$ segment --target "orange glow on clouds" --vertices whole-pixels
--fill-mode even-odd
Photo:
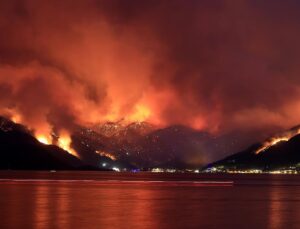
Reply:
[[[132,114],[127,117],[127,120],[131,122],[141,122],[145,121],[150,117],[151,113],[150,109],[143,105],[139,104],[135,106],[135,110]]]
[[[22,115],[16,114],[12,116],[11,119],[14,123],[20,123],[22,119],[21,120],[21,116]]]
[[[294,12],[292,0],[288,5],[292,11],[277,9],[283,17],[279,17],[274,13],[270,14],[269,9],[276,9],[281,4],[276,4],[271,7],[256,7],[266,1],[258,1],[254,4],[243,3],[225,3],[213,4],[207,8],[202,6],[203,1],[194,1],[190,4],[184,4],[179,1],[168,3],[161,0],[149,5],[146,0],[129,3],[125,1],[86,1],[20,1],[0,1],[0,23],[2,35],[0,41],[0,114],[9,117],[15,122],[23,124],[35,132],[40,142],[53,144],[50,133],[54,130],[68,130],[71,134],[76,126],[88,126],[109,121],[141,122],[146,121],[159,126],[183,125],[217,134],[240,130],[258,130],[276,127],[283,129],[300,123],[300,85],[298,64],[300,59],[298,23],[298,12]],[[60,145],[72,152],[70,145],[70,135],[60,136]],[[237,17],[241,19],[240,23],[220,23],[219,18],[227,17],[229,22]],[[288,49],[293,53],[287,58],[283,55]],[[170,18],[177,18],[177,23],[170,22]],[[255,14],[255,20],[251,19]]]

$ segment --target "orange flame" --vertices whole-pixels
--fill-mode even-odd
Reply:
[[[70,134],[66,131],[62,131],[60,134],[58,141],[58,146],[68,152],[74,156],[79,157],[77,152],[71,147],[72,140]]]
[[[46,135],[40,134],[39,134],[35,136],[37,137],[36,138],[40,143],[48,145],[52,144],[52,138]]]
[[[136,105],[133,113],[127,117],[127,120],[130,122],[142,122],[146,120],[150,117],[151,113],[149,108],[148,107],[144,105],[139,104],[137,105]]]
[[[79,157],[78,154],[71,146],[72,141],[71,138],[70,134],[67,131],[63,130],[65,131],[61,131],[60,135],[56,144],[57,146],[63,149],[74,156]],[[50,144],[54,144],[52,136],[49,134],[36,134],[35,136],[38,141],[43,144],[50,145]]]
[[[300,128],[296,128],[298,129],[291,130],[284,133],[279,136],[275,137],[273,137],[264,142],[262,146],[254,152],[256,153],[254,154],[258,154],[264,151],[274,145],[278,144],[280,142],[288,141],[293,137],[298,134],[300,134]]]
[[[280,137],[278,138],[273,138],[269,141],[265,142],[262,147],[261,147],[257,150],[256,150],[255,154],[258,154],[264,151],[274,145],[275,145],[280,142],[287,141],[291,138],[285,137]]]
[[[116,160],[116,157],[113,155],[109,153],[102,151],[98,151],[98,150],[95,152],[101,156],[103,156],[109,158],[114,161]]]

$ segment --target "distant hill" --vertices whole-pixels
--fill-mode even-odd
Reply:
[[[198,168],[206,163],[208,152],[206,149],[214,145],[218,145],[217,140],[207,133],[198,131],[184,126],[172,126],[159,129],[146,122],[139,122],[127,124],[120,122],[115,123],[111,122],[101,124],[88,128],[80,127],[72,133],[72,146],[78,153],[80,159],[70,154],[66,151],[54,145],[45,145],[36,140],[28,129],[22,125],[17,124],[5,118],[0,117],[0,169],[48,170],[96,169],[131,168],[151,168],[155,167],[168,168]],[[234,169],[238,170],[249,169],[254,169],[271,170],[281,168],[300,166],[300,127],[298,126],[278,134],[260,143],[254,144],[247,149],[232,155],[209,165],[206,168],[214,167],[222,169]]]
[[[252,169],[271,170],[287,168],[292,167],[297,168],[300,164],[300,140],[299,127],[296,127],[289,130],[270,138],[263,142],[255,144],[251,146],[245,150],[232,155],[214,163],[209,164],[205,169],[214,167],[220,169],[228,169],[241,170]]]
[[[36,140],[32,132],[22,125],[14,123],[6,118],[0,117],[0,169],[48,170],[54,169],[56,170],[63,169],[67,170],[72,169],[102,169],[106,170],[115,168],[120,169],[137,169],[158,167],[169,168],[190,168],[205,164],[205,160],[201,150],[200,150],[205,141],[212,138],[207,134],[198,132],[190,128],[179,126],[175,126],[159,129],[146,122],[135,122],[127,124],[120,122],[115,123],[111,122],[96,125],[89,128],[80,127],[72,133],[72,146],[78,154],[80,159],[77,158],[60,148],[54,145],[45,145]]]
[[[86,168],[85,164],[80,160],[67,152],[56,146],[52,145],[45,145],[37,141],[25,127],[21,125],[16,124],[7,119],[0,117],[0,169],[29,170],[64,170],[81,169]]]
[[[98,164],[100,159],[96,152],[106,153],[115,157],[116,161],[120,164],[126,167],[147,168],[157,167],[168,168],[187,168],[198,167],[206,163],[206,156],[203,148],[205,143],[213,138],[207,133],[196,131],[190,128],[181,126],[172,126],[159,129],[146,122],[137,122],[126,124],[119,122],[110,122],[101,124],[88,128],[83,128],[73,134],[72,138],[74,147],[83,160],[95,165]]]

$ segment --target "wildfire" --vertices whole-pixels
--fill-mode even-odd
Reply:
[[[59,136],[57,142],[53,141],[53,137],[51,135],[43,134],[36,134],[36,138],[40,143],[48,145],[53,144],[54,144],[58,146],[74,156],[79,157],[78,154],[71,146],[72,141],[70,135],[67,131],[62,131]]]
[[[264,151],[274,145],[275,145],[280,142],[287,141],[291,138],[286,137],[282,137],[280,138],[273,138],[269,141],[265,142],[262,147],[261,147],[257,150],[256,150],[255,154],[258,154]]]
[[[300,133],[300,128],[299,128],[292,130],[288,131],[277,137],[274,137],[264,142],[262,147],[255,151],[255,154],[258,154],[264,151],[274,145],[278,144],[280,142],[285,142],[290,140],[291,138]]]
[[[48,145],[52,144],[52,138],[50,138],[45,135],[36,135],[36,139],[41,143]]]
[[[98,150],[95,152],[101,156],[103,156],[109,158],[114,161],[116,160],[116,157],[113,155],[109,153],[102,151],[98,151]]]
[[[63,149],[65,150],[74,156],[78,157],[78,154],[77,153],[71,146],[72,141],[70,136],[67,132],[63,132],[60,136],[58,140],[58,146]]]
[[[138,104],[138,105],[135,106],[135,109],[133,113],[127,117],[128,121],[133,122],[142,122],[146,120],[150,117],[151,113],[149,108],[146,106]]]
[[[21,121],[21,115],[17,114],[14,114],[11,118],[11,120],[15,123],[20,123]]]

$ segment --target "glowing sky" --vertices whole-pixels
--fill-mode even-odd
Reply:
[[[99,1],[93,0],[54,0],[50,1],[38,0],[2,0],[0,7],[0,114],[15,118],[39,132],[48,132],[52,129],[70,130],[77,125],[85,125],[110,120],[147,121],[163,126],[180,124],[217,134],[258,132],[261,136],[275,130],[287,128],[300,123],[300,44],[300,3],[296,0],[282,0],[262,1],[256,0],[222,1],[174,0],[170,1],[110,0]],[[248,135],[248,140],[252,142],[253,135]]]

